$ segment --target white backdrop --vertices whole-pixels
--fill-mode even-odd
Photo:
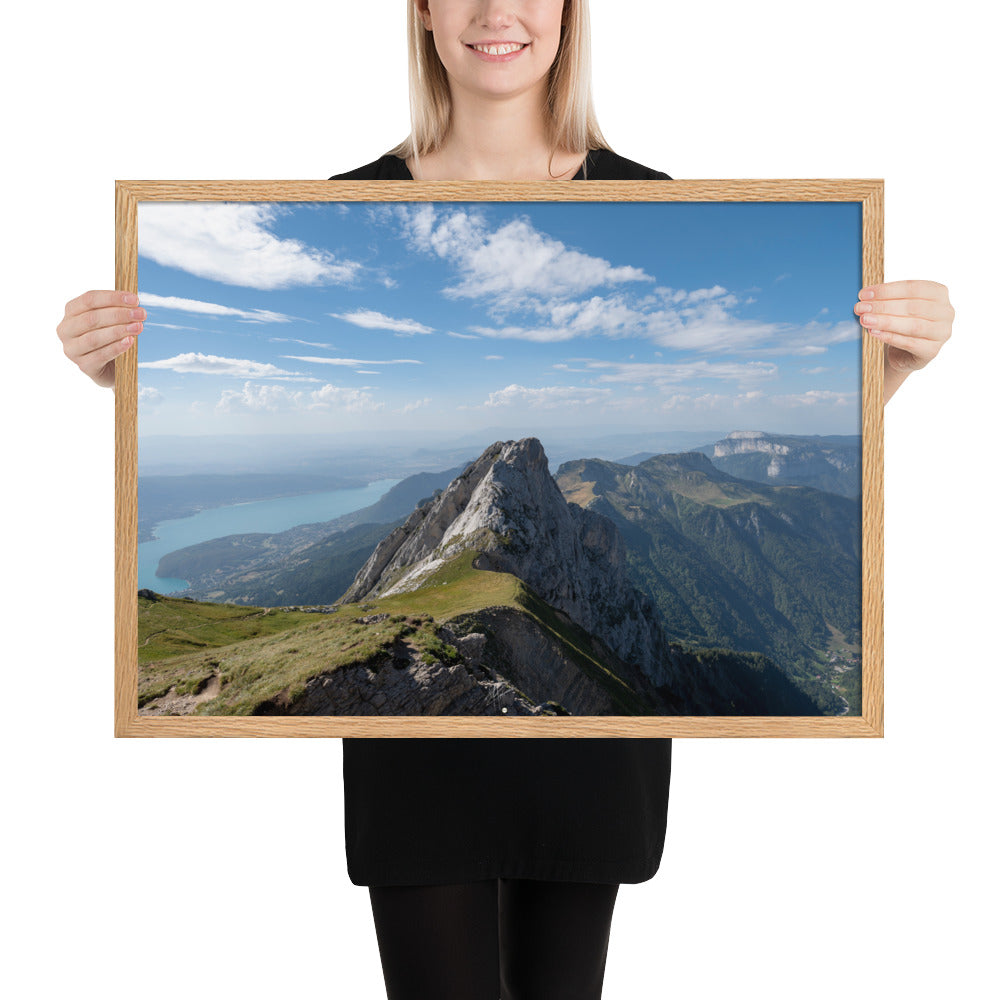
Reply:
[[[8,15],[3,73],[7,239],[3,295],[13,353],[4,401],[5,525],[14,556],[3,572],[7,699],[3,729],[6,958],[2,974],[17,999],[76,996],[84,987],[108,1000],[143,998],[385,997],[367,891],[350,883],[344,863],[340,740],[114,740],[112,736],[113,395],[96,388],[63,358],[54,331],[67,298],[112,284],[114,178],[322,178],[373,159],[406,133],[402,1],[261,4],[180,0],[163,5],[95,1]],[[997,702],[993,406],[986,407],[998,335],[992,301],[997,211],[989,133],[995,131],[996,92],[984,69],[993,30],[966,0],[946,5],[850,0],[830,6],[788,2],[689,4],[593,0],[598,113],[614,148],[676,177],[885,177],[887,278],[932,278],[948,284],[958,313],[954,338],[931,368],[912,377],[886,411],[886,736],[885,740],[677,740],[665,855],[655,879],[620,890],[607,969],[605,998],[781,998],[985,996],[995,982],[985,949],[996,936],[996,751],[989,731]]]

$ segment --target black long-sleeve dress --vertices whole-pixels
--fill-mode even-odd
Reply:
[[[650,879],[660,866],[666,830],[672,746],[670,738],[386,738],[344,738],[343,765],[347,866],[350,879],[356,885],[442,884],[500,877],[607,883],[637,883]],[[573,180],[671,180],[669,176],[604,150],[593,150]],[[330,180],[413,180],[404,160],[394,156],[387,156]]]

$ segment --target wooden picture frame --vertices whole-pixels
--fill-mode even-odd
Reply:
[[[139,713],[138,616],[138,349],[129,350],[116,360],[116,403],[115,736],[123,736],[594,737],[741,736],[883,736],[883,633],[882,346],[859,332],[860,380],[860,606],[860,713],[844,715],[680,715],[377,715],[147,715]],[[513,202],[522,204],[736,203],[747,205],[794,203],[852,204],[860,214],[859,287],[883,281],[883,181],[857,180],[594,181],[580,184],[558,183],[271,181],[116,181],[116,288],[138,293],[140,203],[325,203],[381,205],[431,203],[455,209],[450,203],[482,203],[484,209]]]

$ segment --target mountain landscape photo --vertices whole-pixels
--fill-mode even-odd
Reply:
[[[140,349],[139,713],[277,715],[819,716],[861,713],[861,526],[857,324],[825,316],[854,276],[824,268],[822,239],[850,242],[857,222],[849,213],[817,212],[795,242],[786,212],[707,213],[667,203],[658,229],[635,205],[588,205],[606,239],[598,256],[569,206],[320,206],[324,212],[249,206],[194,206],[212,213],[140,212],[140,297],[151,316]],[[703,247],[698,265],[652,238],[666,224]],[[755,255],[732,254],[728,242],[741,227],[759,248]],[[197,244],[196,265],[178,265],[177,243]],[[363,305],[367,289],[377,289],[378,310]]]

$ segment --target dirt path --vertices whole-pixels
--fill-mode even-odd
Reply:
[[[221,689],[220,675],[216,673],[209,680],[200,693],[196,694],[190,694],[180,695],[176,694],[173,685],[166,694],[148,703],[139,710],[138,715],[183,715],[190,714],[198,704],[217,697]]]

